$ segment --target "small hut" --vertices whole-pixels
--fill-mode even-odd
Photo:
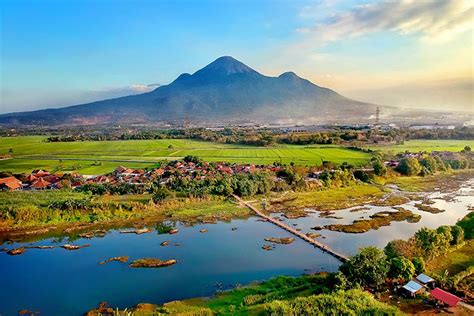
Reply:
[[[457,305],[461,300],[462,299],[456,296],[439,288],[434,288],[430,293],[431,296],[437,301],[447,305],[450,307],[453,307]]]
[[[402,294],[409,297],[414,297],[418,294],[423,290],[423,286],[420,284],[414,281],[410,281],[405,285],[401,288],[401,290]]]
[[[425,274],[422,273],[416,277],[416,280],[421,284],[425,286],[430,289],[434,289],[436,285],[435,284],[435,280],[429,276]]]

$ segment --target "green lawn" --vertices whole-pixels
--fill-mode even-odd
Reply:
[[[346,162],[357,165],[364,165],[371,156],[366,153],[350,150],[337,146],[331,145],[311,146],[311,147],[288,145],[284,145],[272,147],[257,147],[229,144],[224,144],[180,139],[164,140],[97,141],[49,143],[44,142],[45,136],[27,136],[23,137],[8,137],[0,138],[0,154],[6,154],[12,149],[14,158],[0,161],[0,171],[28,172],[36,168],[52,170],[75,171],[85,174],[97,174],[111,171],[118,165],[123,165],[134,168],[141,168],[153,165],[157,161],[165,159],[178,159],[188,155],[196,155],[207,161],[222,161],[243,163],[270,164],[276,161],[284,163],[292,162],[302,165],[320,165],[324,160],[336,163]],[[168,148],[169,144],[173,148]]]
[[[458,151],[462,150],[465,146],[469,146],[474,149],[474,140],[408,140],[410,141],[405,141],[403,145],[388,145],[370,146],[368,147],[375,150],[390,151],[395,153],[402,152],[408,150],[412,152],[427,151]]]

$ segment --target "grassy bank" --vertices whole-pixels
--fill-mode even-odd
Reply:
[[[386,314],[395,315],[400,313],[397,309],[377,301],[369,294],[360,290],[338,291],[333,291],[334,281],[334,275],[328,274],[319,274],[295,278],[282,276],[260,283],[220,293],[210,298],[198,298],[171,302],[160,306],[149,304],[140,304],[130,311],[137,315],[143,312],[167,314],[196,315],[275,315],[344,314]],[[94,316],[106,311],[100,309],[89,312],[88,316]]]
[[[453,276],[460,272],[465,270],[474,265],[474,240],[467,240],[463,246],[448,253],[437,257],[434,259],[427,261],[426,266],[426,270],[434,275],[442,275],[446,273],[449,276]]]
[[[65,234],[70,231],[74,231],[74,227],[80,229],[107,228],[120,227],[132,225],[143,225],[166,220],[187,222],[206,221],[210,222],[248,216],[250,210],[238,206],[227,198],[214,196],[200,199],[182,198],[171,199],[158,204],[152,203],[150,195],[92,196],[84,193],[60,190],[62,191],[54,191],[34,192],[30,191],[10,192],[0,192],[0,239],[14,238],[18,240],[35,235]]]
[[[366,184],[357,184],[345,187],[333,188],[319,191],[301,192],[294,192],[287,194],[283,197],[278,197],[272,200],[271,199],[272,208],[289,210],[310,207],[322,211],[341,209],[377,201],[383,197],[385,193],[380,187]]]
[[[408,177],[404,176],[393,177],[389,178],[386,184],[396,184],[401,190],[411,192],[427,192],[439,190],[448,191],[455,189],[457,189],[461,183],[473,177],[474,177],[474,170],[468,169],[469,170],[452,171],[423,177],[415,176]]]

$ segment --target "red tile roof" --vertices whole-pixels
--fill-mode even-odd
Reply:
[[[0,186],[5,187],[6,187],[11,190],[15,190],[21,188],[21,181],[12,176],[10,177],[8,177],[0,179]]]
[[[52,184],[46,181],[42,178],[39,178],[39,179],[35,181],[32,185],[32,187],[37,188],[45,188],[49,185]]]
[[[436,288],[430,292],[431,296],[432,296],[438,300],[443,302],[447,304],[451,307],[456,306],[460,300],[462,299],[458,297],[439,288]]]

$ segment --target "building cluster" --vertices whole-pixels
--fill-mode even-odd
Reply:
[[[415,278],[410,281],[400,288],[400,290],[405,296],[409,297],[414,298],[418,295],[429,294],[430,298],[440,305],[445,305],[451,307],[455,306],[461,302],[461,298],[457,297],[457,296],[443,290],[436,286],[436,281],[431,277],[427,275],[422,273]]]
[[[83,182],[82,176],[75,174],[51,174],[50,172],[43,170],[35,170],[28,175],[19,177],[12,176],[0,178],[0,190],[35,190],[56,189],[60,189],[66,187],[80,186]]]
[[[12,176],[0,178],[0,190],[39,190],[69,188],[76,188],[86,184],[121,184],[126,183],[134,185],[140,185],[152,182],[157,180],[164,184],[168,182],[172,177],[185,177],[189,179],[201,180],[221,174],[225,174],[230,175],[242,173],[253,173],[256,171],[264,171],[277,172],[282,167],[274,166],[258,166],[251,164],[209,163],[205,162],[199,163],[180,161],[174,161],[163,167],[148,170],[127,168],[122,166],[117,167],[114,171],[108,174],[87,177],[77,174],[53,174],[44,170],[35,170],[29,175],[18,177]]]

